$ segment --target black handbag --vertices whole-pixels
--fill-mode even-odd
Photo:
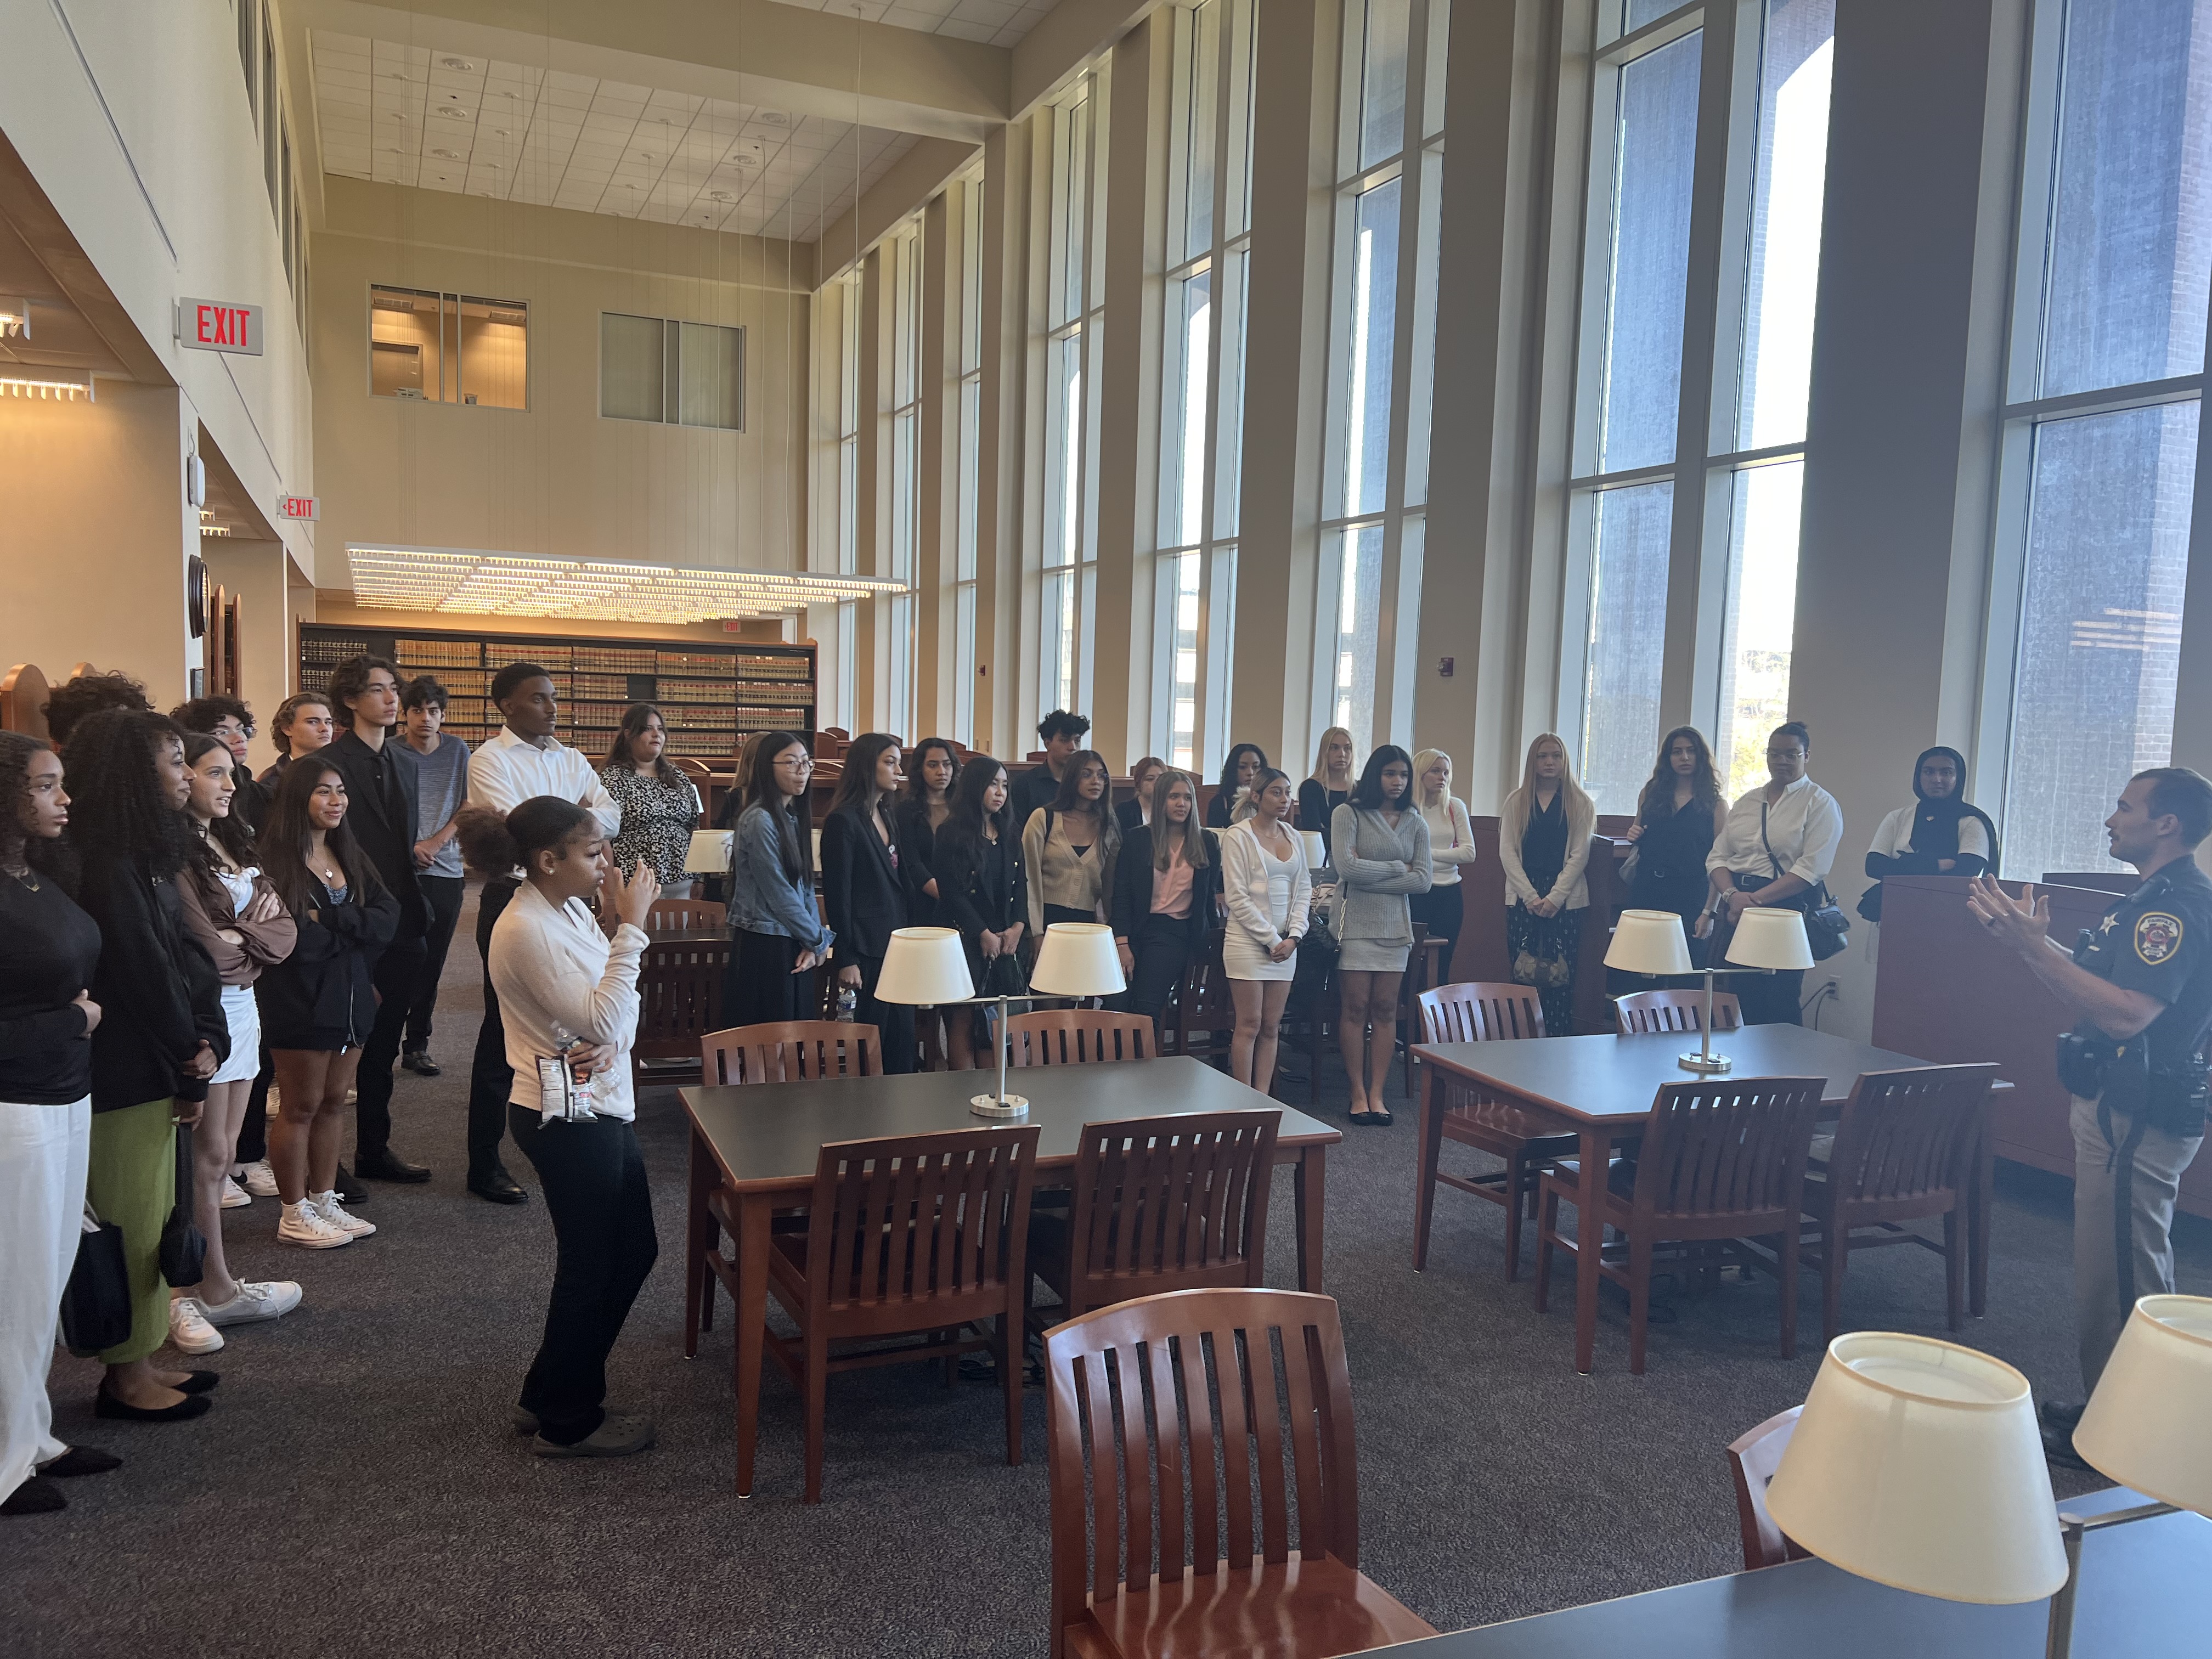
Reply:
[[[122,1229],[118,1224],[100,1221],[87,1205],[78,1251],[60,1302],[59,1322],[64,1345],[78,1356],[91,1356],[121,1345],[131,1335],[133,1307]]]
[[[1804,892],[1783,901],[1780,907],[1797,909],[1802,915],[1810,952],[1816,962],[1826,959],[1843,951],[1848,940],[1850,921],[1838,906],[1823,879]],[[1761,802],[1761,839],[1777,880],[1784,874],[1766,837],[1767,805]]]
[[[197,1225],[192,1195],[190,1127],[179,1126],[174,1137],[176,1158],[175,1200],[161,1236],[158,1261],[163,1279],[172,1287],[185,1288],[199,1284],[204,1277],[208,1242]]]

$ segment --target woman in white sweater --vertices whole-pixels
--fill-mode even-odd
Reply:
[[[1447,940],[1439,970],[1446,981],[1452,979],[1451,963],[1464,919],[1462,874],[1476,861],[1477,852],[1466,804],[1451,793],[1452,762],[1445,751],[1425,749],[1413,755],[1415,797],[1430,832],[1432,878],[1429,892],[1410,896],[1411,921],[1425,927],[1429,937]]]
[[[556,1272],[542,1343],[521,1388],[513,1420],[540,1456],[615,1456],[643,1450],[654,1438],[648,1418],[608,1415],[605,1407],[606,1358],[658,1254],[646,1169],[635,1136],[629,1058],[640,1012],[636,978],[647,938],[641,929],[660,887],[655,869],[641,861],[627,874],[610,869],[610,842],[592,811],[550,795],[529,799],[503,817],[480,807],[464,810],[458,830],[468,864],[499,874],[521,868],[526,878],[492,929],[486,966],[502,1013],[507,1060],[514,1072],[507,1119],[514,1139],[538,1172],[556,1238]],[[590,908],[600,890],[619,923],[610,939]]]
[[[1279,769],[1262,769],[1249,791],[1252,814],[1221,834],[1219,840],[1226,920],[1222,954],[1237,1016],[1231,1057],[1235,1077],[1264,1095],[1269,1092],[1276,1056],[1279,1027],[1296,973],[1296,951],[1307,928],[1311,888],[1302,844],[1284,823],[1294,803],[1290,781]]]

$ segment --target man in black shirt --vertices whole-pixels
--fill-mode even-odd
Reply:
[[[375,963],[374,983],[380,1000],[376,1023],[363,1048],[356,1079],[356,1176],[410,1183],[429,1180],[431,1170],[398,1158],[388,1147],[394,1071],[408,1011],[415,1001],[426,958],[427,905],[417,882],[415,858],[420,787],[413,752],[403,743],[387,741],[399,720],[399,685],[396,665],[380,657],[361,654],[335,669],[329,686],[332,710],[350,726],[323,752],[343,778],[349,799],[347,827],[402,908],[399,931]]]
[[[2070,1121],[2076,1147],[2075,1205],[2075,1302],[2081,1370],[2093,1393],[2137,1298],[2174,1290],[2171,1230],[2179,1181],[2201,1146],[2206,1121],[2206,1039],[2212,1024],[2212,884],[2191,854],[2212,831],[2212,781],[2187,768],[2165,767],[2136,774],[2106,823],[2112,856],[2139,870],[2142,884],[2112,904],[2070,952],[2047,938],[2048,905],[2028,890],[2014,902],[1988,876],[1976,877],[1969,905],[1984,927],[2020,954],[2039,979],[2079,1014],[2075,1030],[2060,1042],[2060,1077],[2074,1097]],[[2081,1407],[2048,1403],[2043,1409],[2045,1449],[2056,1462],[2086,1468],[2071,1447]]]
[[[1019,836],[1035,810],[1049,804],[1057,795],[1062,774],[1069,759],[1079,750],[1091,726],[1088,718],[1057,708],[1040,720],[1036,732],[1044,746],[1045,762],[1014,776],[1010,793],[1011,820],[1016,836]]]

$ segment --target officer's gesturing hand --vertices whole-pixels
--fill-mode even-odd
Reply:
[[[1989,933],[2025,957],[2037,951],[2047,937],[2050,917],[2048,896],[2039,896],[2033,884],[2024,885],[2021,901],[2011,898],[1995,878],[1983,874],[1972,879],[1967,907]]]

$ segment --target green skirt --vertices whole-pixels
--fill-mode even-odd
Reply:
[[[149,1357],[167,1340],[169,1293],[158,1266],[161,1236],[175,1201],[174,1101],[165,1098],[128,1108],[94,1113],[92,1119],[87,1198],[98,1218],[121,1226],[132,1299],[132,1327],[126,1341],[97,1356],[105,1364],[122,1364]]]

